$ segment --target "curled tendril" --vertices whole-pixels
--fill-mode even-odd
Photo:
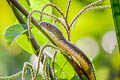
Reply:
[[[35,74],[33,67],[31,63],[25,62],[24,65],[22,73],[22,80],[25,80],[26,76],[27,67],[28,68],[29,68],[32,76],[32,80],[34,80]]]
[[[63,17],[65,20],[65,17],[63,13],[56,5],[49,3],[50,4],[45,4],[42,9],[41,11],[45,11],[43,10],[48,7],[49,6],[50,6],[56,9]],[[42,15],[41,13],[40,20],[41,22],[42,20]]]
[[[38,59],[37,72],[36,73],[35,80],[36,80],[37,76],[39,71],[41,58],[44,50],[46,47],[50,47],[58,50],[60,49],[52,45],[46,44],[44,44],[40,49]]]
[[[45,80],[51,80],[50,76],[49,75],[49,69],[48,60],[48,56],[46,54],[44,57],[43,66],[43,70],[42,79]]]

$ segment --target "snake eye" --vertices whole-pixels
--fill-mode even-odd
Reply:
[[[46,22],[46,26],[49,26],[48,22],[47,24]]]

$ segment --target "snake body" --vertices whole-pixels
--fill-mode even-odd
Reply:
[[[64,50],[76,59],[80,65],[81,69],[82,68],[89,79],[90,80],[96,80],[95,73],[94,74],[94,69],[91,62],[87,56],[77,47],[67,40],[65,38],[62,33],[58,28],[51,24],[47,22],[42,22],[41,21],[40,26],[44,31],[50,38],[51,41],[52,39],[52,43],[53,41],[55,45],[63,50]]]

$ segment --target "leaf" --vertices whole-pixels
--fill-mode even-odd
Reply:
[[[20,46],[29,53],[32,54],[34,54],[35,50],[34,50],[32,45],[27,35],[26,34],[22,34],[17,40],[17,42],[19,45]],[[39,45],[41,45],[47,42],[48,42],[48,40],[38,29],[34,27],[32,30],[32,32]]]
[[[120,1],[118,0],[109,0],[111,1],[111,6],[113,15],[114,23],[116,32],[116,36],[117,36],[119,51],[120,49]]]
[[[74,76],[75,72],[71,65],[70,63],[69,65],[69,63],[62,54],[58,53],[57,60],[56,58],[56,63],[57,63],[55,67],[57,72],[57,74],[56,72],[57,76],[63,79],[68,79],[69,80]]]
[[[34,54],[34,50],[29,40],[27,35],[26,34],[22,34],[17,40],[17,42],[19,45],[21,47],[29,53]],[[49,41],[48,40],[44,35],[45,34],[43,34],[34,26],[33,25],[32,32],[35,38],[39,45],[41,45]],[[30,8],[33,9],[39,9],[39,11],[42,7],[44,5],[50,2],[48,1],[50,0],[29,0],[30,4]],[[39,14],[33,14],[33,16],[37,19],[35,20],[39,20],[39,16],[40,18]],[[50,7],[46,9],[47,12],[52,13],[52,8]],[[44,18],[44,20],[49,22],[50,20],[50,18],[46,17],[48,18]]]
[[[4,35],[6,40],[7,40],[8,45],[9,45],[14,41],[21,35],[24,30],[24,27],[28,25],[25,24],[17,24],[10,26],[6,29],[5,34],[6,35]]]

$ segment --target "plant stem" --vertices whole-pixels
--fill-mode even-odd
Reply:
[[[67,19],[70,6],[70,4],[72,0],[69,0],[67,7],[66,14],[66,19]]]
[[[110,0],[111,4],[112,14],[113,12],[113,17],[115,28],[117,39],[119,50],[120,52],[120,0]]]

